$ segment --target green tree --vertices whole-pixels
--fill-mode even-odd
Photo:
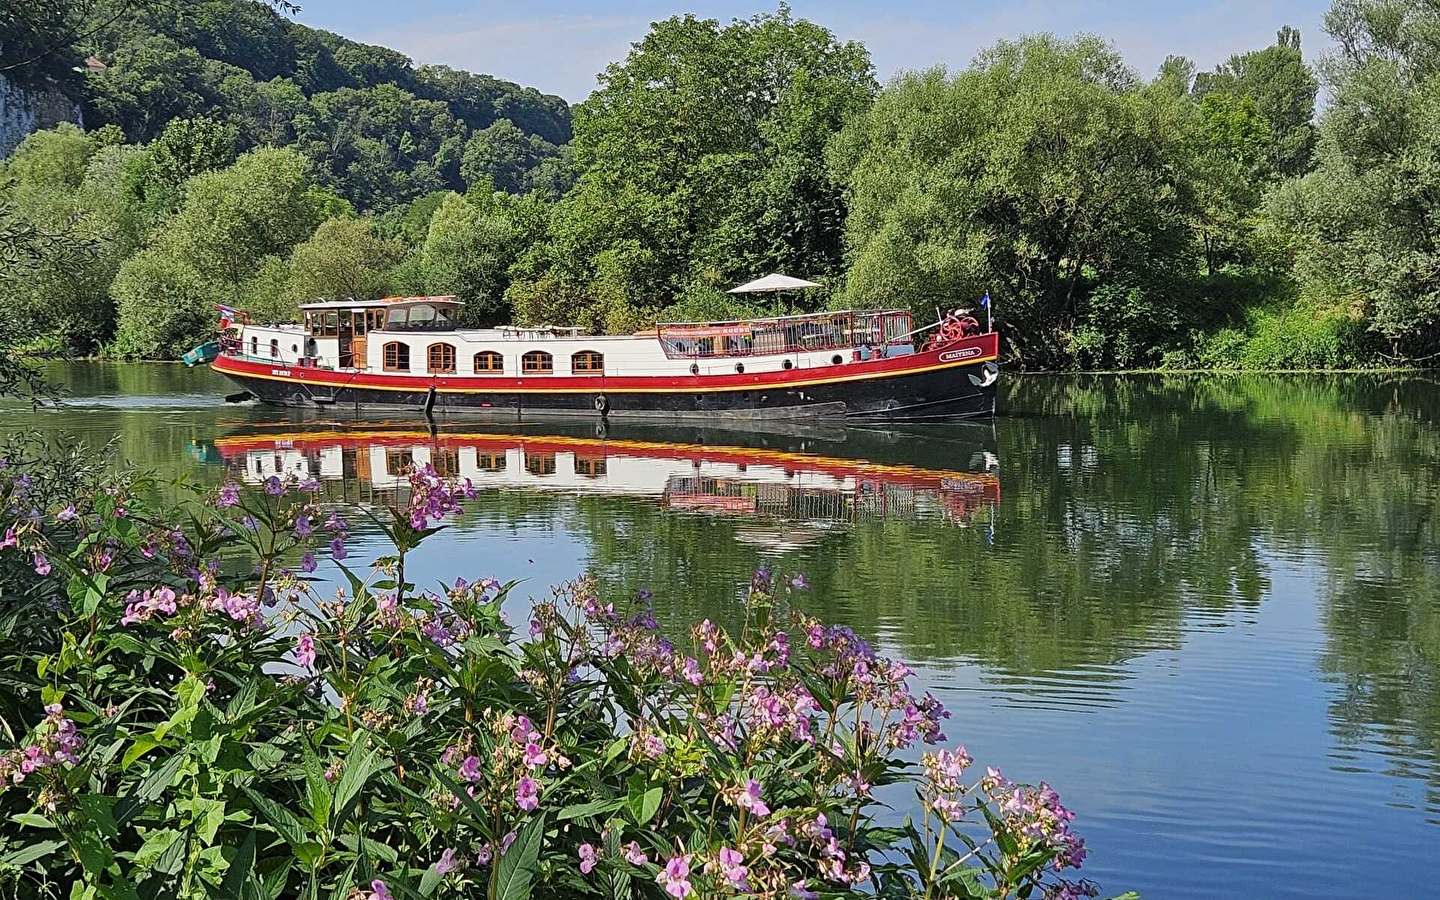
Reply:
[[[562,293],[589,306],[568,311],[571,321],[604,321],[618,329],[653,320],[661,309],[698,290],[717,291],[760,272],[784,269],[815,277],[837,276],[841,268],[842,186],[823,166],[824,141],[870,102],[876,86],[868,54],[860,44],[840,42],[826,29],[792,15],[783,5],[777,13],[725,24],[684,15],[656,23],[624,60],[600,75],[600,88],[576,110],[572,154],[579,179],[552,216],[545,245],[526,258],[517,292],[533,297],[538,283],[568,285]]]
[[[311,235],[321,219],[325,197],[312,186],[307,161],[292,151],[268,148],[249,152],[228,169],[200,174],[186,183],[184,205],[167,226],[160,243],[199,270],[210,273],[207,279],[222,292],[215,300],[238,299],[241,285],[265,256],[288,255],[294,246]]]
[[[1029,364],[1136,364],[1175,327],[1180,313],[1170,281],[1190,271],[1188,187],[1177,157],[1186,130],[1183,112],[1161,86],[1145,89],[1108,44],[1090,36],[1068,41],[1044,36],[999,44],[981,54],[973,67],[953,78],[939,70],[903,76],[886,88],[868,114],[854,121],[831,146],[832,169],[850,183],[849,248],[851,267],[842,301],[853,306],[904,305],[931,317],[935,308],[971,304],[986,290],[993,296],[1013,346]]]
[[[463,301],[462,320],[465,324],[485,326],[509,322],[512,310],[506,295],[515,261],[541,235],[547,210],[543,199],[536,196],[517,197],[488,189],[484,183],[464,196],[450,193],[432,216],[422,252],[425,282],[430,293],[455,295]]]
[[[1315,142],[1314,118],[1318,81],[1303,58],[1299,31],[1286,25],[1278,33],[1276,43],[1265,49],[1234,55],[1212,73],[1202,73],[1195,79],[1194,94],[1200,100],[1217,93],[1237,98],[1249,96],[1270,127],[1269,161],[1273,170],[1287,177],[1302,174],[1309,169]]]
[[[405,248],[398,240],[381,238],[372,220],[359,218],[334,218],[322,223],[311,238],[295,247],[289,262],[289,294],[298,304],[328,299],[377,299],[386,295],[389,288],[389,272],[405,257]]]
[[[558,148],[538,135],[527,134],[507,119],[502,119],[482,130],[474,133],[466,143],[460,169],[461,177],[467,186],[487,181],[496,189],[512,193],[524,193],[536,186],[532,173],[546,161],[558,155]]]
[[[336,208],[335,197],[312,186],[307,160],[290,150],[267,148],[246,153],[227,169],[199,174],[185,183],[183,207],[157,233],[148,249],[126,261],[116,277],[113,293],[118,307],[119,320],[113,352],[121,356],[170,357],[187,349],[205,337],[214,301],[242,305],[259,296],[264,303],[276,283],[274,259],[282,261]],[[265,289],[256,292],[251,283],[261,276]],[[291,310],[286,294],[281,312]]]
[[[313,161],[321,181],[365,210],[382,210],[437,190],[459,187],[459,171],[466,126],[452,115],[444,102],[420,100],[397,86],[384,84],[372,88],[339,90],[312,96],[309,110],[296,117],[297,147]]]
[[[1434,223],[1440,211],[1440,65],[1440,10],[1420,0],[1337,0],[1326,17],[1326,28],[1341,49],[1326,74],[1332,88],[1329,105],[1321,120],[1314,172],[1277,190],[1271,205],[1271,215],[1293,231],[1297,246],[1296,272],[1309,296],[1366,320],[1389,344],[1392,355],[1425,355],[1437,345],[1434,328],[1440,320],[1440,250]]]
[[[118,311],[117,337],[110,351],[117,356],[147,358],[175,358],[195,345],[214,320],[210,291],[199,271],[177,255],[162,248],[150,248],[132,257],[120,268],[112,287]]]
[[[0,174],[14,180],[21,190],[76,189],[82,182],[90,156],[95,152],[96,144],[74,124],[62,123],[55,128],[33,132],[20,143],[11,157],[3,162]]]

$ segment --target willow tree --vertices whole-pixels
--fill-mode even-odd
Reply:
[[[1326,16],[1325,27],[1340,49],[1325,71],[1330,87],[1329,105],[1320,122],[1314,172],[1276,193],[1272,213],[1295,230],[1299,245],[1297,272],[1307,292],[1369,322],[1397,356],[1424,356],[1436,350],[1435,328],[1440,319],[1440,143],[1440,9],[1425,0],[1338,0]]]
[[[1109,44],[1091,36],[1064,41],[1047,35],[996,44],[956,77],[940,69],[902,76],[886,88],[868,113],[854,121],[831,146],[832,171],[850,183],[848,237],[851,267],[843,300],[853,306],[904,304],[932,317],[936,306],[972,305],[987,290],[1008,327],[1007,340],[1031,363],[1045,365],[1075,361],[1135,364],[1177,320],[1176,294],[1164,286],[1193,269],[1187,178],[1177,160],[1189,115],[1174,95],[1142,84]]]

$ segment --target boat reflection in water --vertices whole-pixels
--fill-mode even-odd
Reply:
[[[753,446],[758,438],[743,433],[695,432],[693,443],[648,439],[641,429],[605,437],[560,433],[507,433],[471,429],[438,431],[349,423],[310,423],[302,432],[259,427],[217,439],[216,446],[228,469],[245,482],[257,485],[273,475],[319,478],[329,499],[361,504],[391,500],[408,489],[407,472],[429,463],[441,476],[469,478],[477,490],[506,490],[644,498],[672,511],[775,522],[800,522],[822,525],[897,517],[931,519],[963,526],[976,522],[991,528],[999,494],[998,462],[991,443],[974,439],[956,442],[947,471],[833,454],[879,450],[878,457],[893,457],[902,443],[886,432],[863,435],[861,440],[814,440],[769,436],[757,440],[778,446]],[[775,536],[757,532],[752,539],[766,542]]]

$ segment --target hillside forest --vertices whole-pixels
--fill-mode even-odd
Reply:
[[[82,107],[85,130],[67,124],[30,134],[0,167],[0,344],[31,354],[172,358],[211,335],[216,302],[247,309],[255,319],[289,320],[303,301],[424,293],[460,296],[465,325],[547,322],[624,333],[669,320],[778,313],[825,307],[911,307],[922,322],[989,292],[1009,362],[1032,369],[1187,368],[1337,368],[1422,363],[1440,352],[1440,10],[1424,0],[1335,0],[1323,23],[1333,50],[1307,58],[1298,31],[1281,26],[1272,45],[1238,50],[1219,64],[1170,56],[1155,73],[1135,72],[1104,37],[1033,35],[997,42],[960,71],[917,67],[882,84],[865,47],[780,8],[729,24],[685,15],[653,23],[578,105],[497,78],[412,61],[402,54],[303,26],[287,4],[224,0],[184,3],[17,0],[0,13],[0,76],[63,91]],[[726,295],[725,288],[773,270],[815,279],[828,289],[759,304]]]

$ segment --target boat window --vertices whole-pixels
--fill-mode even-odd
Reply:
[[[603,356],[600,352],[586,350],[578,352],[572,355],[572,373],[578,375],[603,375],[604,363]]]
[[[556,455],[552,453],[527,453],[525,455],[525,463],[526,471],[533,475],[552,475],[556,473]]]
[[[553,358],[550,353],[543,351],[529,351],[522,356],[522,373],[527,374],[553,374]]]
[[[324,336],[336,336],[338,333],[338,314],[333,312],[325,314],[324,329]]]
[[[477,453],[477,470],[482,471],[504,472],[507,467],[506,456],[502,453]]]
[[[397,476],[408,475],[414,467],[412,451],[406,450],[386,449],[386,473],[391,476]]]
[[[453,374],[455,370],[455,349],[453,345],[446,343],[436,343],[429,346],[427,352],[427,370],[431,373],[448,373]]]
[[[459,466],[458,451],[451,449],[442,449],[433,452],[431,463],[437,475],[446,478],[453,478],[459,475]]]
[[[500,373],[504,371],[503,357],[500,353],[493,351],[483,351],[474,355],[474,372],[479,373]]]
[[[280,358],[279,340],[277,339],[270,339],[270,356],[273,358]]]
[[[408,345],[400,342],[391,342],[384,345],[383,363],[385,371],[409,371],[410,366]]]
[[[258,356],[258,337],[252,336],[250,340],[250,355],[254,356]]]
[[[354,332],[356,336],[362,336],[366,334],[369,320],[369,315],[368,311],[356,311],[354,315]]]
[[[594,458],[576,457],[575,462],[575,470],[577,474],[590,477],[599,477],[607,474],[607,459],[603,457]]]

